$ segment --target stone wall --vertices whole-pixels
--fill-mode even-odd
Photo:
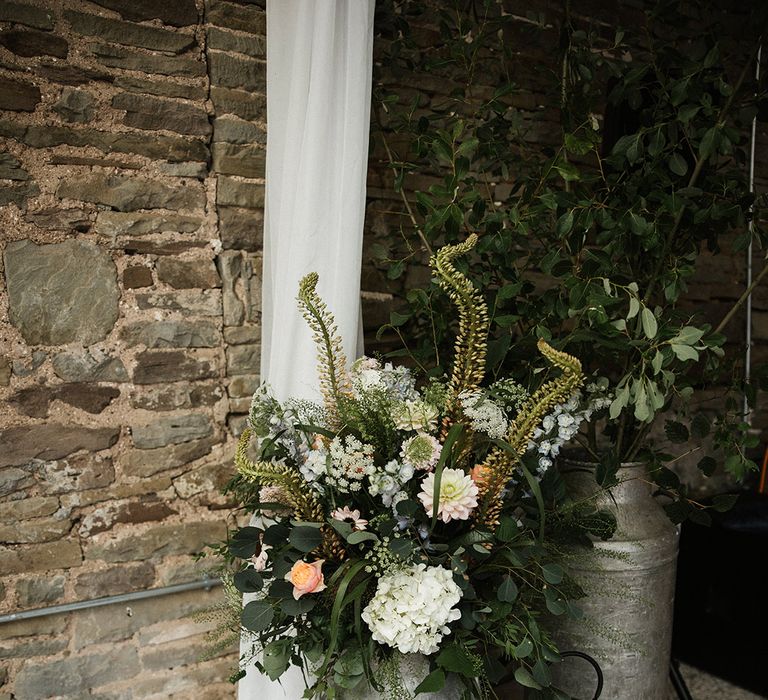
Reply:
[[[208,565],[193,558],[205,544],[224,537],[227,504],[218,490],[231,474],[234,435],[240,428],[258,377],[261,246],[265,129],[265,15],[262,2],[97,0],[0,1],[0,404],[0,614],[201,579]],[[0,698],[87,697],[111,698],[234,697],[227,679],[237,663],[232,648],[203,663],[205,628],[185,616],[221,601],[216,589],[0,625]]]

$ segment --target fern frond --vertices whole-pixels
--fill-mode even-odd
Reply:
[[[300,281],[298,297],[299,307],[312,332],[317,351],[319,381],[330,429],[337,430],[341,428],[341,421],[338,414],[338,405],[339,397],[350,393],[350,383],[346,368],[347,362],[334,317],[316,291],[319,276],[314,272],[307,275]]]
[[[557,405],[565,402],[570,398],[583,381],[580,361],[575,357],[554,349],[541,338],[537,345],[539,352],[555,367],[561,370],[560,375],[542,385],[524,402],[509,429],[506,440],[519,457],[524,454],[536,428],[547,414]],[[477,518],[485,527],[492,528],[497,524],[502,505],[502,491],[511,477],[517,460],[511,453],[496,447],[490,453],[482,466],[487,470],[482,483],[481,504],[476,513]]]
[[[454,266],[453,260],[469,252],[475,245],[478,239],[477,234],[472,234],[461,244],[443,246],[431,259],[430,264],[437,278],[438,283],[457,307],[459,314],[459,327],[455,343],[452,372],[449,384],[449,395],[445,413],[450,421],[458,420],[460,412],[459,394],[464,391],[471,391],[478,388],[484,377],[489,323],[488,309],[482,294],[475,288],[470,280]]]
[[[252,433],[249,429],[245,429],[239,440],[235,454],[235,464],[238,471],[245,480],[259,483],[264,486],[278,486],[282,488],[286,496],[287,503],[291,508],[296,519],[308,522],[322,523],[325,519],[322,506],[299,471],[287,465],[263,461],[254,462],[246,455]],[[322,551],[327,558],[341,560],[347,555],[337,535],[333,529],[325,525],[321,529],[323,536]]]

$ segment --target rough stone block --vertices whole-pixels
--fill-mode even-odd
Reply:
[[[71,528],[72,523],[68,520],[52,517],[46,517],[17,522],[11,525],[0,525],[0,541],[9,544],[22,544],[48,542],[54,540],[58,540],[65,536]]]
[[[261,345],[242,345],[229,347],[226,349],[227,365],[227,375],[250,374],[258,374],[260,370],[260,359]]]
[[[248,426],[247,421],[247,415],[232,414],[227,415],[227,421],[228,427],[233,436],[239,437]]]
[[[16,587],[19,603],[24,608],[38,607],[45,604],[49,604],[63,597],[64,591],[65,578],[62,574],[50,577],[38,577],[31,579],[22,579],[17,582]]]
[[[202,414],[190,414],[180,416],[156,418],[151,424],[132,426],[132,434],[134,445],[141,449],[151,449],[208,437],[213,434],[213,426],[209,417]]]
[[[212,147],[212,169],[217,173],[229,175],[237,175],[250,178],[263,178],[265,173],[265,149],[255,145],[238,145],[226,143],[214,143]]]
[[[29,179],[29,173],[21,167],[21,162],[9,153],[0,153],[0,179],[6,179],[18,181],[25,181]]]
[[[16,696],[20,698],[39,698],[50,697],[51,688],[55,690],[58,697],[92,697],[91,690],[112,680],[126,679],[138,673],[140,666],[136,649],[128,646],[122,646],[100,654],[73,655],[62,659],[42,661],[38,660],[28,661],[19,672],[15,680],[14,688]]]
[[[237,326],[243,322],[245,314],[245,308],[243,303],[237,295],[237,281],[240,275],[242,264],[242,258],[240,254],[233,251],[225,251],[218,257],[217,262],[222,281],[223,293],[223,318],[225,326]]]
[[[50,542],[39,544],[32,544],[13,549],[0,546],[0,569],[6,575],[75,567],[80,565],[82,560],[82,554],[79,542],[65,539],[54,542]]]
[[[205,193],[200,187],[177,187],[166,185],[159,181],[133,176],[108,175],[100,173],[92,173],[79,179],[60,182],[57,191],[57,196],[62,199],[67,198],[107,205],[119,211],[135,211],[141,209],[165,208],[170,209],[202,209],[205,205]]]
[[[210,354],[205,355],[179,351],[146,350],[137,356],[137,363],[132,377],[135,384],[148,384],[217,378],[219,371],[217,356]]]
[[[215,440],[211,438],[207,438],[148,450],[132,450],[123,454],[119,460],[126,475],[145,477],[190,463],[210,453]]]
[[[31,496],[19,500],[0,503],[0,522],[4,523],[8,523],[52,515],[59,507],[59,499],[52,496],[47,497],[35,496]]]
[[[196,321],[171,320],[165,321],[140,322],[124,326],[120,332],[120,337],[130,346],[142,344],[149,348],[166,348],[181,347],[186,348],[199,347],[217,347],[220,343],[221,337],[218,325],[208,321]]]
[[[97,82],[113,82],[113,76],[108,73],[101,71],[69,65],[59,65],[43,64],[33,68],[34,73],[38,76],[57,83],[68,85],[85,85]]]
[[[241,414],[245,414],[249,413],[251,402],[251,398],[230,398],[229,405],[229,411],[232,413]]]
[[[261,328],[257,325],[251,326],[230,327],[224,328],[224,339],[227,344],[234,345],[238,345],[256,342],[261,339]]]
[[[111,567],[107,569],[80,574],[75,581],[75,594],[80,599],[89,599],[146,589],[154,583],[155,577],[155,567],[147,561],[135,564],[128,564]]]
[[[116,11],[125,19],[140,22],[146,20],[159,19],[165,24],[180,27],[198,23],[199,18],[197,7],[194,0],[175,0],[171,2],[163,3],[156,0],[92,0],[98,5]]]
[[[0,386],[9,386],[11,377],[12,368],[12,364],[10,359],[4,356],[0,356]]]
[[[91,225],[89,215],[84,209],[78,208],[58,208],[47,208],[28,212],[25,216],[26,221],[44,229],[84,232],[90,231]]]
[[[170,82],[166,80],[158,81],[147,80],[129,76],[117,76],[114,81],[115,86],[129,91],[165,97],[176,97],[190,100],[201,101],[207,99],[207,91],[201,86]]]
[[[175,292],[158,292],[136,293],[136,301],[139,308],[143,310],[150,309],[161,309],[169,311],[176,311],[191,315],[210,316],[220,316],[222,312],[222,294],[219,289],[195,291],[182,290]]]
[[[93,118],[95,111],[94,109],[96,102],[92,95],[86,91],[69,87],[64,87],[60,97],[53,106],[53,110],[67,122],[85,123],[89,121]]]
[[[209,51],[208,54],[210,78],[212,85],[229,88],[235,88],[259,92],[264,92],[266,88],[266,63],[255,59],[236,57],[216,51]]]
[[[24,57],[47,55],[63,59],[67,57],[68,49],[68,42],[61,37],[47,33],[29,30],[7,30],[0,33],[0,44],[15,54]]]
[[[110,248],[123,249],[127,255],[143,255],[174,256],[181,255],[195,249],[210,248],[210,241],[199,240],[174,240],[165,235],[156,237],[148,237],[137,239],[124,239],[120,238],[110,243]]]
[[[64,460],[44,462],[40,468],[42,479],[41,489],[44,493],[53,494],[59,494],[105,487],[113,483],[114,479],[114,470],[111,458],[99,455],[85,454]]]
[[[158,54],[148,54],[133,50],[106,44],[92,43],[87,47],[95,56],[98,62],[108,67],[139,71],[149,74],[156,74],[183,77],[203,77],[206,73],[205,64],[190,54],[186,54],[174,56],[166,56]]]
[[[5,252],[5,266],[11,321],[19,330],[29,345],[55,345],[79,341],[85,346],[104,339],[111,330],[118,316],[118,301],[119,295],[115,266],[107,252],[90,242],[71,240],[60,243],[40,246],[27,240],[10,243]]]
[[[5,496],[27,488],[35,483],[33,478],[30,473],[24,470],[15,468],[10,468],[6,469],[0,469],[0,496]]]
[[[19,377],[26,377],[32,375],[46,360],[49,356],[44,351],[36,350],[32,352],[31,358],[22,360],[21,359],[13,361],[13,374]]]
[[[44,418],[48,416],[49,408],[52,401],[59,400],[93,414],[101,413],[120,393],[118,389],[83,383],[74,383],[54,387],[34,386],[20,390],[10,397],[9,402],[25,415],[32,417]]]
[[[162,411],[189,408],[195,408],[215,405],[223,396],[223,389],[217,384],[205,384],[197,383],[193,384],[177,383],[168,385],[154,386],[148,386],[142,391],[136,390],[131,397],[131,405],[135,408],[157,411]]]
[[[213,141],[245,145],[266,143],[266,131],[261,125],[232,116],[218,116],[213,123]]]
[[[123,121],[128,126],[134,127],[146,130],[167,130],[182,134],[197,135],[208,135],[212,129],[206,111],[201,107],[181,102],[129,93],[121,93],[113,97],[112,104],[114,108],[127,111]]]
[[[119,428],[108,427],[104,428],[90,428],[83,426],[69,426],[53,423],[20,426],[6,429],[0,433],[0,466],[22,466],[35,459],[56,460],[80,450],[95,452],[109,448],[116,442],[120,432]]]
[[[230,177],[222,176],[218,178],[216,198],[217,204],[221,206],[226,206],[241,207],[253,209],[263,209],[264,201],[264,185],[247,181],[243,181]]]
[[[203,223],[203,219],[199,217],[183,215],[136,212],[125,213],[121,212],[103,211],[98,213],[94,226],[94,230],[101,235],[112,237],[123,235],[140,235],[165,232],[189,233],[198,230]]]
[[[40,190],[36,183],[30,182],[7,187],[0,187],[0,206],[4,206],[8,204],[15,204],[20,210],[25,210],[27,206],[27,200],[39,194]]]
[[[123,363],[119,358],[110,356],[106,352],[96,349],[59,353],[53,358],[52,363],[54,371],[58,377],[67,382],[124,382],[129,380],[128,374]]]
[[[230,32],[210,25],[207,32],[207,47],[211,49],[225,51],[241,53],[251,57],[260,58],[266,58],[266,37],[250,34],[246,36]]]
[[[243,375],[233,377],[229,380],[228,389],[229,396],[233,398],[250,398],[258,388],[260,383],[260,379],[258,375]]]
[[[241,90],[219,87],[211,85],[211,97],[216,114],[233,114],[247,120],[264,119],[266,115],[266,96]]]
[[[126,268],[123,272],[122,279],[124,288],[129,289],[142,288],[152,286],[153,282],[153,278],[151,269],[147,267],[138,265],[134,265]]]
[[[64,616],[47,616],[49,617],[32,618],[20,621],[7,623],[0,625],[0,640],[17,639],[21,637],[29,637],[41,635],[59,635],[63,633],[67,625],[67,618]]]
[[[14,80],[0,76],[0,109],[15,111],[25,111],[30,112],[34,111],[41,98],[41,94],[39,88],[33,84]]]
[[[84,507],[98,503],[125,498],[143,497],[154,494],[160,494],[163,498],[166,494],[172,498],[174,493],[168,491],[172,486],[169,476],[161,475],[145,479],[133,480],[129,483],[123,481],[112,484],[109,488],[99,489],[93,489],[77,493],[64,494],[61,499],[63,507]]]
[[[266,14],[261,8],[244,6],[218,0],[213,0],[206,17],[208,24],[262,35],[266,33]]]
[[[26,659],[31,657],[52,656],[64,650],[68,645],[68,641],[64,638],[50,638],[44,639],[39,638],[33,639],[16,640],[14,643],[0,645],[0,658],[21,658]],[[9,700],[11,700],[11,696],[7,696]]]
[[[157,261],[156,268],[159,279],[173,287],[179,289],[199,288],[204,289],[216,288],[221,286],[221,282],[215,266],[210,259],[194,259],[164,258]]]
[[[117,523],[138,523],[160,521],[178,512],[157,497],[149,497],[140,501],[114,502],[96,508],[82,518],[78,533],[83,538],[87,538],[110,529]]]
[[[54,26],[53,14],[48,10],[37,7],[31,4],[12,2],[9,0],[4,0],[0,5],[0,21],[7,21],[45,30],[52,30]]]
[[[185,51],[196,45],[195,36],[145,25],[140,25],[130,22],[125,22],[87,13],[65,10],[63,15],[75,32],[86,36],[95,37],[104,41],[177,54]]]
[[[223,521],[217,521],[170,523],[155,526],[137,533],[136,528],[124,528],[116,533],[103,533],[85,544],[85,560],[102,560],[113,563],[128,561],[141,561],[159,557],[183,554],[194,554],[203,550],[205,544],[223,539],[226,534],[226,527]],[[114,638],[108,637],[104,642]],[[99,636],[93,642],[99,641]]]
[[[234,475],[234,467],[229,462],[204,465],[183,474],[173,480],[173,485],[180,498],[188,499],[195,495],[205,492],[211,494],[218,493],[221,489]]]

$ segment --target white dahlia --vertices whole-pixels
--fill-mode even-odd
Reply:
[[[451,631],[447,624],[462,617],[460,611],[453,607],[461,600],[461,590],[454,580],[451,572],[441,567],[428,567],[424,564],[417,564],[406,569],[386,574],[378,580],[376,593],[363,611],[362,618],[368,626],[375,641],[397,649],[403,653],[414,653],[431,654],[437,651],[442,638]]]
[[[458,469],[446,468],[442,472],[440,487],[438,510],[438,516],[446,523],[452,520],[467,520],[472,509],[477,506],[478,487],[469,475]],[[428,516],[433,517],[433,501],[435,481],[435,473],[429,473],[422,482],[421,491],[418,496],[423,504]]]

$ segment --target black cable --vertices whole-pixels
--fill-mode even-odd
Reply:
[[[577,657],[585,660],[594,668],[597,678],[597,685],[595,694],[591,700],[598,700],[603,690],[604,680],[603,674],[599,664],[594,658],[584,652],[576,651],[568,651],[566,652],[560,652],[560,657]]]

